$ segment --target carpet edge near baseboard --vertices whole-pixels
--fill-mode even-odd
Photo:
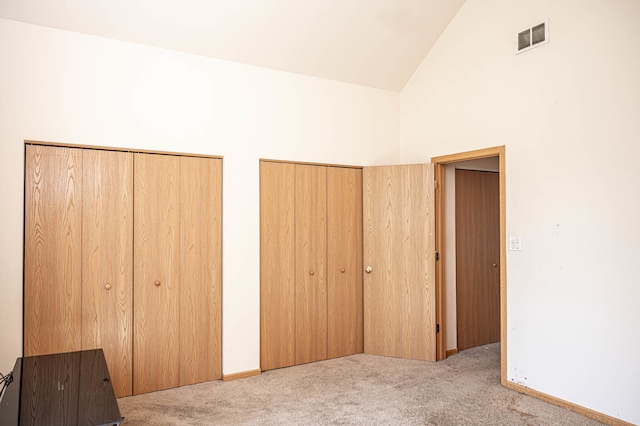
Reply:
[[[544,401],[549,403],[569,410],[604,423],[613,426],[634,426],[633,424],[625,421],[588,408],[564,400],[544,393],[506,380],[504,386],[512,390]]]

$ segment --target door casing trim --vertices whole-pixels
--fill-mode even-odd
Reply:
[[[507,311],[506,258],[506,172],[505,146],[499,146],[435,157],[430,158],[434,165],[436,183],[435,192],[436,250],[439,254],[439,259],[436,263],[436,323],[440,325],[440,331],[436,337],[436,356],[438,361],[447,358],[446,343],[445,288],[445,246],[446,242],[444,236],[444,188],[445,184],[444,177],[445,165],[458,162],[493,157],[498,157],[499,162],[500,238],[500,328],[501,346],[500,354],[501,366],[501,382],[502,386],[507,386],[507,354],[506,350],[507,336]]]

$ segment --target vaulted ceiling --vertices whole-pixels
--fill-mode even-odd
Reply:
[[[389,90],[400,91],[461,6],[465,0],[133,0],[0,0],[0,14],[1,18],[176,50],[280,70],[342,81]]]

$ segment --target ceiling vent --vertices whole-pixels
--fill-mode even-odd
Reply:
[[[516,54],[524,52],[549,42],[549,18],[537,24],[518,32],[516,36]]]

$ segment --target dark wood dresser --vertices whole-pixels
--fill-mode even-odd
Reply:
[[[13,371],[13,381],[7,387],[0,403],[0,426],[12,426],[49,425],[53,426],[88,425],[120,425],[123,420],[119,410],[102,349],[18,358]]]

